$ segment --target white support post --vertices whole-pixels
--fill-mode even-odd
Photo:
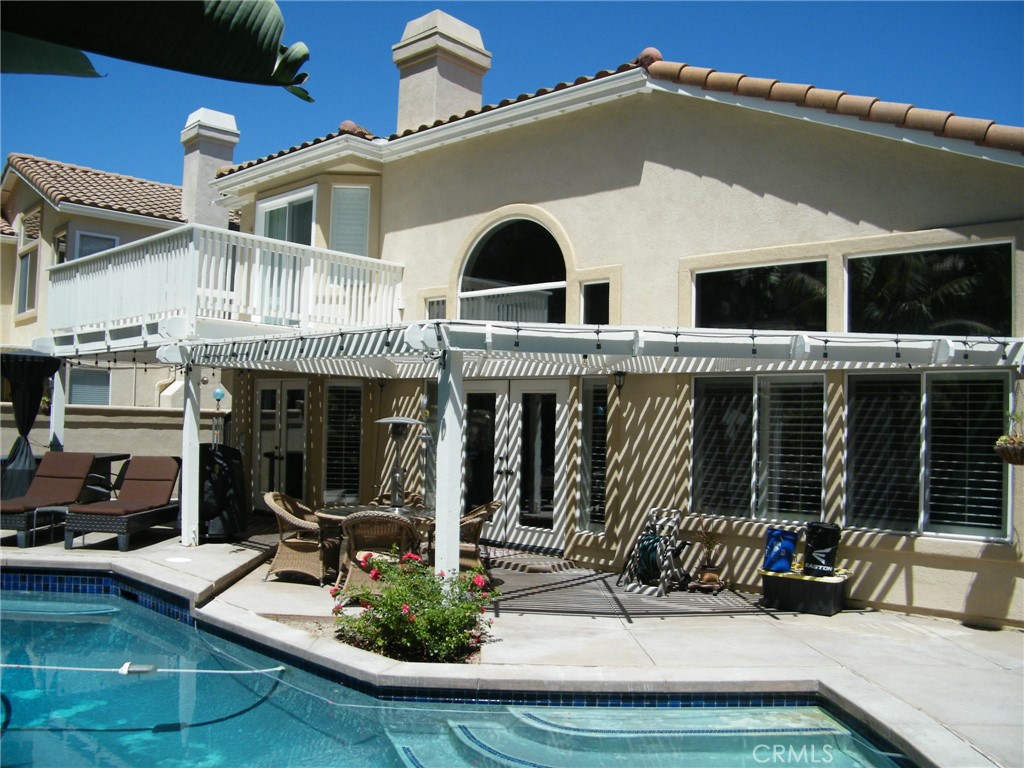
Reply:
[[[59,445],[61,450],[65,444],[66,393],[67,389],[66,385],[70,369],[69,364],[63,363],[52,378],[51,404],[49,419],[49,446],[54,449]]]
[[[444,355],[438,388],[438,408],[440,416],[439,434],[437,438],[436,495],[435,572],[453,576],[459,572],[459,523],[461,515],[461,489],[463,433],[465,416],[464,411],[463,352],[448,350]]]
[[[188,547],[199,545],[199,488],[200,404],[201,367],[187,364],[185,369],[184,390],[184,414],[182,434],[182,461],[180,490],[181,536],[181,545]]]

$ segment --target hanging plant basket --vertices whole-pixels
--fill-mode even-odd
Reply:
[[[1024,444],[1015,444],[1013,445],[1006,444],[1002,445],[995,445],[994,450],[1005,462],[1015,465],[1020,465],[1024,464]]]

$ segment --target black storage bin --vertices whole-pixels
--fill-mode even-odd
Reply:
[[[805,551],[803,569],[804,574],[817,577],[834,575],[841,530],[837,524],[816,522],[807,524]]]
[[[224,445],[200,444],[200,469],[199,506],[203,540],[227,540],[243,534],[248,526],[247,506],[244,496],[245,490],[241,454],[238,449]]]

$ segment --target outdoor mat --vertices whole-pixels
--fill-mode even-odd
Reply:
[[[716,595],[698,592],[672,591],[661,597],[626,591],[625,585],[617,585],[617,574],[576,568],[551,572],[535,572],[496,567],[491,570],[492,579],[502,594],[492,606],[496,616],[502,613],[540,613],[622,618],[628,621],[638,617],[653,617],[769,614],[775,613],[758,605],[760,595],[724,590]]]

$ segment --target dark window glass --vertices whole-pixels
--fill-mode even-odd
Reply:
[[[753,431],[753,381],[748,378],[726,380],[697,379],[695,393],[694,478],[695,511],[708,514],[722,514],[749,517],[751,513]]]
[[[800,264],[759,267],[698,274],[696,278],[696,311],[697,325],[701,327],[822,331],[826,330],[826,263],[822,261]]]
[[[989,245],[849,259],[849,322],[851,332],[965,335],[1010,335],[1012,319],[1012,255],[1010,244]]]
[[[602,325],[608,325],[610,314],[609,310],[610,294],[608,283],[591,283],[583,286],[583,316],[582,320],[583,324]]]
[[[920,504],[921,382],[918,375],[903,376],[854,376],[849,379],[848,466],[847,520],[850,525],[912,532],[918,528]]]

